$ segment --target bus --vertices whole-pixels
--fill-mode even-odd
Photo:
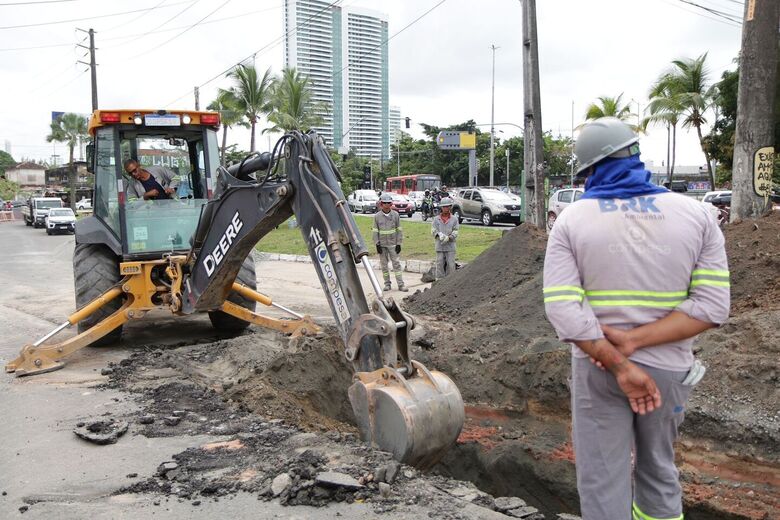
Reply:
[[[385,184],[385,191],[401,194],[407,194],[413,191],[423,191],[432,189],[441,186],[441,180],[440,176],[433,174],[414,174],[391,177],[387,178]]]

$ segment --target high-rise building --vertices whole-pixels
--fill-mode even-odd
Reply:
[[[388,126],[389,132],[389,139],[390,153],[392,153],[392,147],[394,147],[401,131],[401,112],[400,107],[394,106],[389,106],[389,122]]]
[[[387,48],[388,26],[386,15],[372,10],[353,6],[333,6],[327,0],[285,0],[285,66],[295,68],[310,79],[314,102],[321,103],[328,109],[323,114],[323,126],[316,128],[331,147],[353,149],[359,156],[387,157],[390,147],[388,56]]]

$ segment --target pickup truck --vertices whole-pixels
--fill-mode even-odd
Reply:
[[[22,209],[22,215],[26,225],[38,228],[44,226],[46,218],[51,208],[62,208],[63,204],[62,199],[55,197],[32,197]]]
[[[513,223],[518,226],[521,222],[521,205],[518,199],[500,190],[492,188],[482,188],[476,187],[459,189],[453,198],[453,205],[452,214],[461,222],[465,219],[473,219],[480,220],[484,226],[490,226],[495,222]]]

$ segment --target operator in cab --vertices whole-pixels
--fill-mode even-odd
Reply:
[[[133,180],[129,182],[127,192],[128,199],[160,200],[172,198],[176,191],[178,180],[175,173],[169,169],[163,166],[156,166],[142,167],[137,160],[132,158],[126,160],[123,164],[124,169],[127,174],[131,176]]]

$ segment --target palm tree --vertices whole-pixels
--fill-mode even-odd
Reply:
[[[657,82],[674,93],[683,109],[683,115],[682,128],[695,127],[706,162],[712,188],[715,188],[714,178],[710,158],[701,129],[702,125],[707,123],[704,115],[713,101],[714,91],[712,86],[708,85],[708,71],[705,64],[707,52],[695,59],[685,58],[674,60],[672,70],[662,75]]]
[[[592,103],[587,107],[585,117],[587,121],[593,120],[603,117],[615,117],[623,121],[626,121],[635,115],[631,113],[629,104],[622,104],[622,100],[623,92],[616,97],[602,96],[597,98],[597,102]],[[635,125],[631,125],[635,132],[639,130]]]
[[[302,75],[294,68],[285,68],[275,83],[273,99],[273,110],[267,119],[275,125],[266,131],[273,132],[286,131],[297,129],[305,131],[323,123],[323,114],[327,110],[323,104],[313,102],[313,93],[310,86],[309,78]]]
[[[72,209],[76,211],[76,185],[77,177],[76,168],[74,162],[74,148],[79,142],[87,137],[87,119],[77,114],[71,113],[66,113],[51,122],[50,130],[52,132],[46,138],[48,142],[56,141],[67,144],[69,151],[69,182],[70,204]]]
[[[225,167],[225,157],[227,130],[232,126],[237,125],[247,126],[247,123],[243,121],[243,115],[237,106],[237,101],[232,91],[223,89],[219,89],[216,99],[207,106],[208,110],[218,111],[220,115],[220,121],[223,130],[222,143],[220,154],[220,163]]]
[[[673,179],[676,156],[676,130],[684,110],[680,97],[670,87],[661,77],[653,86],[650,91],[649,96],[650,102],[648,106],[648,112],[651,114],[643,120],[643,126],[650,124],[663,124],[667,130],[667,173],[670,186]],[[671,161],[670,158],[670,149],[671,151]]]
[[[251,131],[250,151],[255,152],[255,133],[256,125],[260,117],[267,115],[271,110],[271,95],[273,88],[273,79],[270,66],[260,78],[256,69],[252,66],[241,64],[226,75],[234,80],[234,85],[230,90],[236,100],[236,107],[243,116],[247,118]]]

